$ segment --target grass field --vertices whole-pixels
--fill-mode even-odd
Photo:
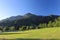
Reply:
[[[1,34],[0,35],[0,39],[12,39],[10,40],[15,39],[13,40],[17,39],[16,40],[24,39],[22,40],[26,39],[25,40],[31,39],[29,40],[37,39],[35,40],[39,39],[37,40],[42,39],[60,39],[60,27],[56,27],[52,28],[46,28],[33,30],[22,31],[14,32],[5,32]]]

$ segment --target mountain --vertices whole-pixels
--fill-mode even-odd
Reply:
[[[0,21],[0,26],[14,26],[18,27],[23,26],[36,26],[40,24],[41,23],[46,23],[46,25],[49,21],[53,21],[52,22],[60,16],[55,15],[43,16],[39,16],[34,14],[28,13],[22,16],[18,15],[19,16],[13,16],[6,19]]]
[[[21,19],[23,17],[19,15],[18,16],[14,16],[1,20],[0,22],[3,22],[9,20],[9,21],[13,21],[17,19]]]
[[[8,18],[1,20],[0,22],[7,21],[7,20],[12,21],[24,18],[27,18],[31,16],[36,16],[34,14],[28,13],[23,16],[19,15],[16,16],[12,16]]]

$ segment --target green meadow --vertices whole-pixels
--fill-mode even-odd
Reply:
[[[45,28],[32,30],[21,31],[13,32],[4,32],[0,34],[0,39],[5,39],[9,40],[7,39],[11,40],[15,40],[16,39],[17,40],[24,39],[28,40],[26,39],[32,39],[30,40],[37,39],[60,39],[60,27],[55,27],[53,28]]]

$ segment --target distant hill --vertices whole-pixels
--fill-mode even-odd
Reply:
[[[30,25],[35,26],[36,26],[40,24],[41,23],[48,23],[49,21],[53,21],[52,22],[59,17],[58,15],[54,15],[44,16],[39,16],[34,14],[28,13],[22,16],[18,15],[19,16],[13,16],[0,21],[0,26],[32,26]]]

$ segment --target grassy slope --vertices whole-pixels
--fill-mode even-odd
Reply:
[[[6,38],[4,39],[9,39],[22,38],[39,38],[44,39],[42,38],[46,39],[50,39],[51,38],[56,39],[60,39],[60,27],[57,27],[53,28],[46,28],[33,30],[25,31],[21,32],[23,31],[15,32],[6,32],[2,34],[0,34],[0,38],[4,38],[2,39]]]

